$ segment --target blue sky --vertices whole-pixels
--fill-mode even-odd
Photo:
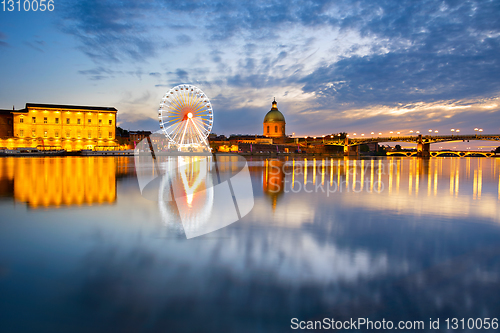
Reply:
[[[483,128],[485,133],[500,133],[500,1],[431,1],[421,0],[253,1],[66,1],[56,0],[54,12],[0,12],[0,108],[22,107],[26,102],[112,106],[119,110],[119,125],[129,129],[157,129],[156,114],[162,95],[173,86],[183,83],[195,84],[210,97],[215,112],[213,132],[226,134],[237,133],[261,133],[264,116],[274,96],[287,121],[287,132],[302,135],[319,135],[342,131],[360,133],[419,130],[426,133],[430,128],[446,135],[453,128],[460,128],[462,133],[473,133],[475,127]]]

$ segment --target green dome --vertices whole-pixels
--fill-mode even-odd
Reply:
[[[276,101],[273,101],[272,105],[272,109],[267,113],[264,119],[264,123],[271,122],[285,122],[285,119],[282,113],[278,110]]]
[[[278,110],[272,110],[268,112],[265,117],[264,120],[265,123],[270,122],[284,122],[285,120],[285,119],[282,113]]]

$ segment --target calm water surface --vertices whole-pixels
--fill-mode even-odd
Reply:
[[[500,318],[500,158],[376,159],[372,160],[316,159],[282,160],[248,159],[256,203],[253,210],[241,220],[215,232],[187,240],[175,208],[167,203],[148,200],[141,195],[132,157],[64,157],[60,158],[0,158],[0,332],[276,332],[291,331],[291,319],[308,320],[366,318],[373,320],[423,320],[427,331],[429,318],[441,320],[440,331],[446,331],[445,318]]]

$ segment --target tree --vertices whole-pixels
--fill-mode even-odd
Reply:
[[[401,151],[402,149],[401,144],[400,146],[399,144],[395,146],[396,151]]]
[[[500,146],[495,149],[495,153],[500,153]]]

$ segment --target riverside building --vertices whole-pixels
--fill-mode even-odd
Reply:
[[[14,149],[19,148],[58,149],[64,149],[68,151],[76,151],[84,149],[109,149],[118,146],[115,135],[117,110],[113,107],[105,107],[27,103],[24,109],[16,110],[0,110],[0,148]]]

